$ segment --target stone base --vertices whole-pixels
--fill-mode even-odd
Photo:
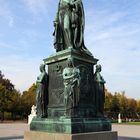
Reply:
[[[66,112],[66,108],[69,110],[69,112],[67,112],[67,115],[74,118],[75,117],[80,117],[84,118],[91,117],[96,117],[96,113],[97,111],[96,106],[95,95],[94,74],[93,76],[94,70],[94,65],[97,64],[97,59],[92,56],[90,56],[81,51],[71,48],[58,52],[44,60],[45,65],[48,65],[48,77],[49,75],[48,82],[48,92],[46,93],[48,96],[48,103],[46,106],[48,107],[47,112],[47,117],[50,118],[60,118],[61,116],[65,116]],[[73,58],[73,65],[74,67],[79,69],[80,71],[80,86],[78,92],[79,93],[71,93],[75,96],[72,96],[73,104],[69,103],[67,104],[70,104],[66,107],[64,98],[66,96],[64,93],[65,85],[64,87],[63,71],[67,66],[68,68],[68,58]],[[74,92],[76,92],[78,88],[74,87]]]
[[[34,115],[30,114],[28,117],[28,125],[30,125],[34,117],[36,117],[36,115]]]
[[[61,118],[57,119],[39,118],[33,118],[33,119],[30,125],[30,130],[35,131],[42,131],[52,133],[65,133],[69,134],[82,133],[96,132],[105,131],[111,131],[111,125],[110,121],[104,118],[86,118]]]
[[[113,132],[109,131],[105,132],[99,132],[89,133],[73,134],[74,135],[68,134],[64,134],[50,133],[40,132],[28,131],[30,132],[25,132],[24,136],[24,140],[118,140],[117,132]]]

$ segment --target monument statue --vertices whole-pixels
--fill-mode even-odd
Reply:
[[[57,52],[63,50],[67,49],[68,48],[75,48],[75,49],[83,51],[90,55],[92,55],[86,48],[84,42],[84,30],[85,22],[84,11],[83,7],[82,0],[60,0],[59,3],[58,10],[55,21],[54,22],[55,29],[54,34],[53,34],[55,38],[54,39],[54,45]]]
[[[79,93],[80,77],[80,70],[78,68],[74,67],[73,60],[72,58],[68,58],[68,65],[65,69],[64,67],[63,73],[64,87],[64,102],[66,109],[66,115],[69,115],[71,113],[70,110],[72,108],[76,106],[77,106],[77,105],[79,101]]]
[[[54,34],[54,46],[56,50],[56,53],[43,60],[45,65],[40,66],[41,73],[37,79],[37,93],[36,97],[37,115],[38,116],[34,117],[30,125],[30,129],[34,131],[41,131],[49,133],[71,134],[95,132],[107,131],[111,131],[111,122],[106,118],[105,118],[103,113],[105,97],[104,86],[105,82],[103,78],[100,73],[101,71],[101,65],[96,65],[96,73],[94,67],[98,61],[88,50],[85,46],[84,41],[84,29],[85,23],[84,10],[82,0],[59,0],[58,11],[54,23],[55,29]],[[48,74],[46,73],[45,68],[46,64],[48,67]],[[74,140],[73,135],[70,135],[72,140]],[[34,139],[36,140],[39,138],[34,136]],[[43,140],[47,139],[45,135]],[[58,140],[60,137],[55,136]],[[89,139],[86,137],[83,139]]]
[[[41,64],[40,69],[41,74],[37,77],[37,81],[36,82],[37,86],[36,97],[36,101],[37,117],[38,117],[42,118],[46,116],[46,112],[47,100],[47,94],[46,96],[47,92],[47,88],[48,76],[45,70],[45,65],[43,64]]]
[[[104,79],[103,78],[100,73],[102,69],[101,65],[96,65],[96,71],[94,75],[95,86],[96,98],[96,102],[97,112],[97,116],[103,116],[104,107],[105,97],[105,91],[104,84],[106,83]]]
[[[118,123],[122,123],[121,114],[120,112],[118,115]]]

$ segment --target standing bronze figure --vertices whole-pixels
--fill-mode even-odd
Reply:
[[[73,59],[71,58],[69,58],[68,61],[68,66],[63,70],[63,74],[64,86],[65,87],[64,90],[64,102],[66,109],[66,115],[69,115],[70,113],[70,111],[73,107],[78,105],[79,99],[80,94],[79,96],[80,77],[80,70],[78,68],[74,67],[73,63]]]
[[[96,65],[96,71],[94,75],[95,84],[96,98],[97,113],[97,116],[103,116],[104,107],[105,97],[105,89],[104,84],[106,83],[104,79],[103,78],[100,73],[102,69],[101,65]]]
[[[55,21],[54,22],[55,29],[54,34],[53,34],[55,38],[54,39],[54,45],[56,49],[57,52],[63,50],[70,48],[75,48],[75,49],[83,51],[90,55],[92,54],[86,49],[84,42],[84,29],[85,23],[84,10],[83,5],[81,0],[60,0],[58,8],[58,10]]]
[[[40,67],[40,71],[41,73],[37,78],[36,84],[37,84],[36,99],[37,113],[37,117],[38,117],[42,118],[46,116],[47,101],[47,97],[46,93],[47,95],[47,90],[48,76],[45,70],[45,66],[43,63]]]

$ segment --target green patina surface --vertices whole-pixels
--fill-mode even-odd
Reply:
[[[47,64],[48,64],[61,61],[66,59],[70,57],[72,57],[72,58],[80,60],[86,62],[94,64],[97,64],[98,59],[97,59],[92,56],[90,56],[81,51],[76,50],[72,48],[68,48],[68,49],[58,52],[55,54],[50,56],[46,59],[44,59],[44,63]]]
[[[103,119],[98,119],[80,118],[68,118],[52,119],[34,118],[30,126],[30,129],[36,131],[41,131],[53,133],[65,133],[69,134],[80,133],[97,132],[102,131],[110,131],[111,129],[111,124],[109,120]]]
[[[85,46],[84,41],[84,24],[85,22],[83,5],[81,0],[60,0],[57,14],[56,18],[54,22],[55,29],[54,34],[54,46],[57,53],[51,56],[44,60],[44,64],[48,66],[48,73],[47,86],[46,88],[47,92],[41,92],[39,93],[45,93],[47,99],[42,98],[38,100],[37,113],[42,109],[41,115],[37,115],[32,121],[30,125],[30,130],[37,131],[42,131],[52,133],[64,133],[68,134],[83,133],[94,132],[107,131],[111,131],[111,122],[105,118],[103,113],[104,111],[104,86],[105,82],[100,74],[101,70],[101,66],[99,65],[96,66],[96,73],[94,68],[98,61],[89,51]],[[42,86],[40,92],[45,87]]]

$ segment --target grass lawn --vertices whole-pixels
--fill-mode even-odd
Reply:
[[[117,124],[120,125],[118,124],[130,125],[140,125],[140,122],[126,122],[118,123],[116,122],[111,124]]]

